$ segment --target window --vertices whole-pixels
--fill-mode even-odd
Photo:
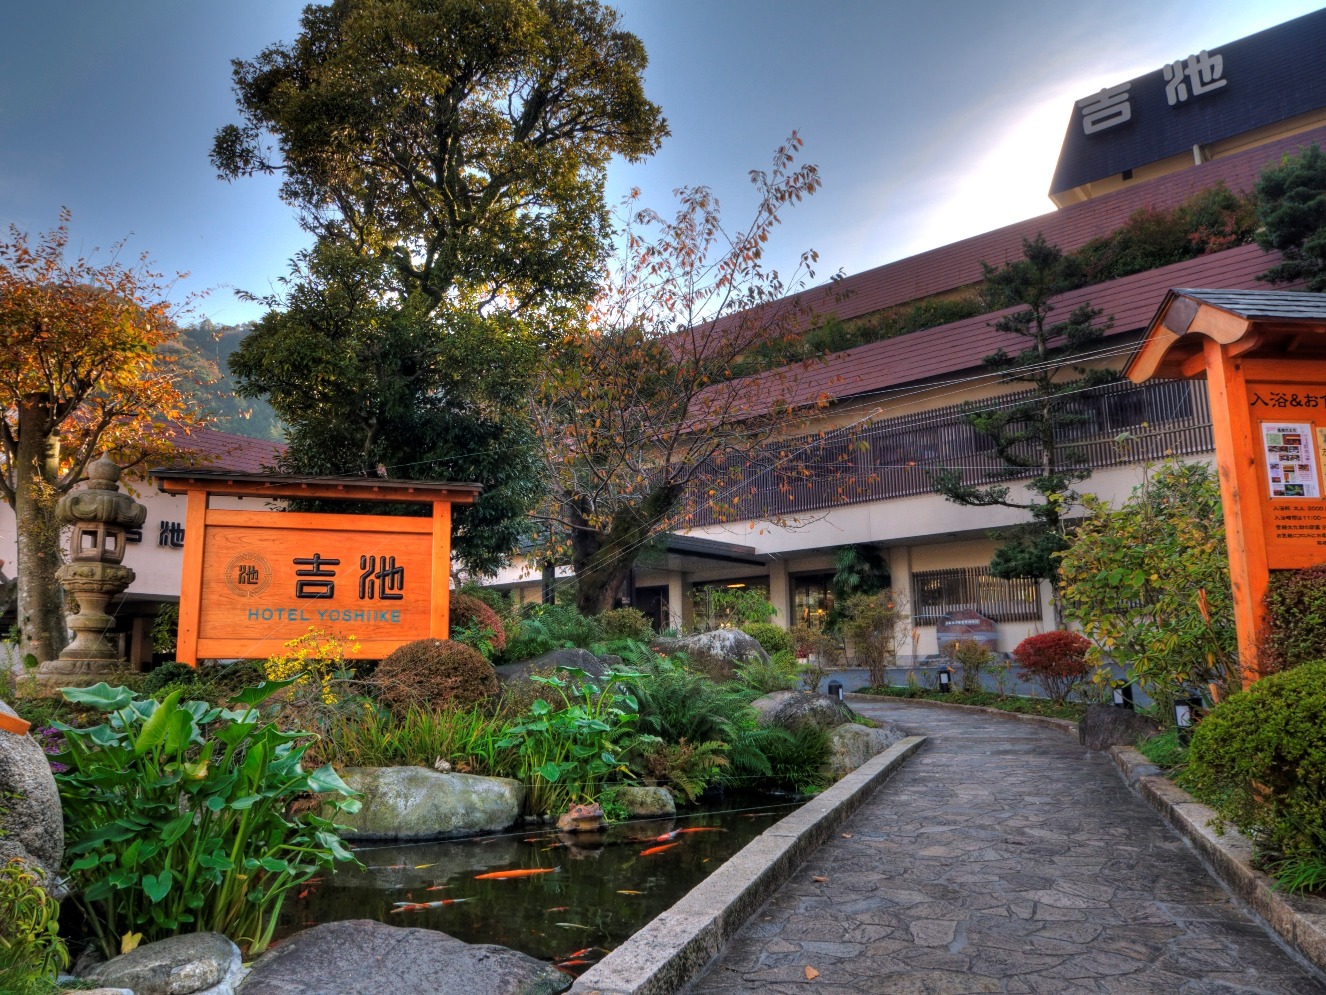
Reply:
[[[833,573],[793,577],[793,623],[804,623],[816,628],[822,627],[824,620],[833,607],[832,583]]]
[[[914,622],[919,625],[936,625],[948,613],[960,610],[975,611],[996,622],[1035,621],[1042,618],[1038,581],[1023,578],[1008,580],[992,576],[987,567],[968,567],[914,572],[912,579],[912,599]]]

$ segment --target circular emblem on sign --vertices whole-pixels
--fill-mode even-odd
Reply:
[[[228,588],[235,595],[244,598],[251,598],[259,596],[265,592],[272,580],[272,571],[270,565],[263,556],[254,552],[248,552],[234,556],[227,565],[225,572],[225,581]]]

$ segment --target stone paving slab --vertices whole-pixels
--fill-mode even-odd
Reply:
[[[713,966],[687,990],[726,995],[737,992],[938,995],[984,992],[1145,995],[1326,995],[1326,978],[1295,958],[1210,877],[1195,855],[1116,774],[1107,756],[1086,750],[1057,730],[980,714],[923,708],[904,702],[853,700],[854,709],[929,738],[921,750],[855,813],[734,936]]]

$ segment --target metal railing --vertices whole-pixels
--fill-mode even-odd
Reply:
[[[958,472],[965,484],[984,485],[1034,476],[1033,469],[1014,474],[994,452],[991,440],[977,432],[966,420],[972,413],[1013,408],[1034,399],[1030,390],[884,420],[866,426],[780,440],[740,466],[704,467],[688,489],[686,527],[753,519],[774,519],[838,506],[934,493],[934,473],[946,470]],[[1056,447],[1062,463],[1071,460],[1094,470],[1168,456],[1211,452],[1214,447],[1205,381],[1157,381],[1139,385],[1119,382],[1084,390],[1069,402],[1082,423],[1068,427],[1069,440]]]
[[[913,572],[912,578],[912,618],[915,625],[934,625],[942,621],[945,615],[958,611],[974,611],[996,622],[1034,621],[1042,618],[1039,582],[1028,578],[1004,579],[991,575],[988,567],[947,568]]]

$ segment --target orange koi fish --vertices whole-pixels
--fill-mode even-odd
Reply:
[[[584,948],[571,953],[566,956],[563,961],[586,956],[587,955],[601,949],[597,947],[593,947]]]
[[[392,913],[399,913],[409,911],[416,911],[443,907],[447,905],[469,901],[469,898],[455,898],[423,903],[401,902],[394,903],[396,907],[391,910]]]
[[[476,876],[473,880],[502,880],[514,878],[519,878],[557,872],[561,868],[555,867],[553,868],[538,868],[512,869],[481,874]]]
[[[561,968],[590,965],[595,961],[588,959],[573,959],[556,963],[554,967]]]
[[[617,894],[630,895],[634,896],[643,894],[643,892],[636,890],[618,890]]]
[[[661,842],[668,841],[674,839],[682,830],[678,829],[663,834],[656,837],[656,841]]]
[[[568,906],[560,906],[547,909],[546,908],[546,912],[560,912],[567,911],[571,908]]]
[[[677,830],[676,832],[683,834],[689,833],[712,832],[721,832],[727,830],[717,827],[694,827]]]
[[[642,856],[654,855],[663,852],[679,845],[680,844],[673,842],[675,843],[668,843],[658,846],[645,849],[641,853]]]
[[[443,884],[437,884],[427,887],[425,890],[430,892],[443,890],[450,886],[449,885]]]

